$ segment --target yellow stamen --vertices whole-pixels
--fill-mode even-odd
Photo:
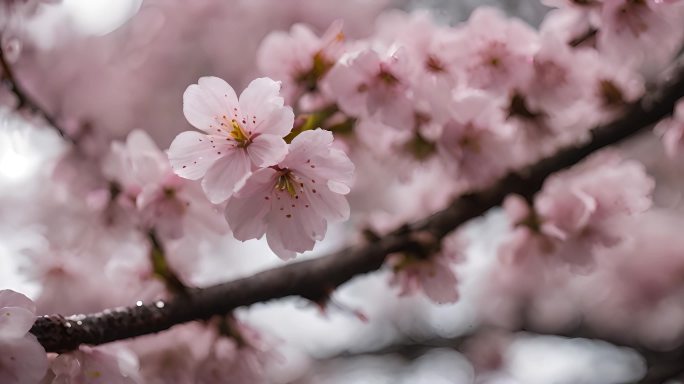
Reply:
[[[230,123],[232,128],[231,132],[230,130],[230,135],[237,141],[241,144],[243,144],[247,143],[249,139],[244,133],[241,126],[239,124],[235,119],[232,119]]]
[[[297,194],[296,189],[296,184],[290,172],[289,171],[280,175],[278,178],[275,188],[280,191],[287,191],[289,195],[293,198],[295,198]]]

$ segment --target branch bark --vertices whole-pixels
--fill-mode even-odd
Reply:
[[[612,123],[593,130],[589,141],[562,149],[557,153],[517,172],[510,173],[486,189],[466,194],[456,199],[443,210],[415,223],[403,226],[371,243],[352,246],[321,258],[293,263],[229,282],[205,288],[190,289],[185,295],[180,295],[170,300],[106,310],[96,314],[71,316],[51,315],[38,318],[31,330],[48,352],[63,352],[75,349],[81,344],[96,345],[162,331],[175,325],[195,320],[203,320],[219,314],[225,314],[238,307],[291,296],[299,296],[318,302],[325,300],[335,288],[356,276],[380,269],[387,254],[422,246],[414,234],[428,233],[438,240],[464,223],[499,205],[508,194],[515,193],[529,199],[540,189],[545,179],[552,174],[577,163],[595,151],[623,140],[650,126],[671,113],[677,100],[684,97],[684,69],[680,67],[675,75],[665,81],[661,87],[628,108],[624,116]]]
[[[0,68],[2,77],[8,85],[9,90],[14,94],[18,101],[17,110],[27,109],[39,115],[51,126],[56,130],[61,137],[73,143],[76,143],[75,138],[71,137],[57,122],[55,118],[43,107],[35,100],[25,90],[18,81],[1,45],[0,46]]]

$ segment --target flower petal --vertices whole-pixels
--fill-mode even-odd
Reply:
[[[221,79],[216,77],[201,77],[197,84],[190,85],[186,90],[183,96],[183,111],[186,118],[190,124],[199,129],[203,130],[208,133],[216,133],[219,129],[217,118],[223,115],[228,115],[233,113],[234,109],[238,107],[238,100],[234,90],[228,83]]]
[[[264,119],[260,122],[258,121],[254,131],[258,133],[275,135],[281,137],[283,137],[289,134],[293,128],[294,124],[294,114],[292,108],[288,106],[284,107],[276,107],[265,114],[265,117],[260,117],[260,115],[256,115],[258,119]]]
[[[255,133],[270,134],[276,135],[282,137],[286,136],[292,129],[294,124],[294,114],[291,108],[284,106],[284,99],[279,95],[280,89],[280,82],[276,82],[269,78],[260,78],[253,80],[240,96],[240,112],[247,121],[254,119],[257,125],[251,130]]]
[[[436,263],[421,271],[420,279],[423,290],[427,297],[437,304],[453,303],[457,301],[459,297],[459,293],[457,289],[458,283],[456,276],[450,266]]]
[[[2,384],[37,384],[43,379],[47,371],[48,365],[47,355],[44,349],[33,335],[26,335],[25,337],[17,339],[5,340],[0,341],[0,376]]]
[[[333,221],[343,221],[348,219],[350,214],[350,208],[345,196],[326,190],[326,186],[321,186],[321,188],[304,188],[304,192],[307,198],[311,203],[312,208],[322,216],[327,219]]]
[[[251,144],[247,146],[247,152],[253,164],[260,167],[264,167],[274,165],[280,162],[287,154],[288,150],[287,145],[282,138],[274,135],[260,135],[255,138]]]
[[[250,161],[245,150],[240,148],[236,148],[227,152],[229,153],[213,164],[206,173],[201,185],[205,193],[211,202],[215,204],[221,203],[227,199],[241,186],[241,182],[250,174],[251,166]]]
[[[16,292],[12,290],[0,290],[0,308],[7,307],[18,307],[23,308],[35,313],[36,309],[35,303],[30,299],[24,295],[20,293]]]
[[[225,211],[225,216],[235,238],[242,241],[262,237],[266,230],[266,223],[265,218],[271,208],[272,201],[271,194],[275,180],[275,170],[269,168],[258,170],[249,177],[242,188],[228,201]]]
[[[279,95],[281,83],[268,78],[257,78],[251,82],[245,90],[241,93],[239,101],[240,111],[244,114],[250,116],[254,115],[258,116],[263,114],[264,109],[269,112],[275,106],[283,107],[284,103],[283,98]]]
[[[192,180],[196,180],[204,176],[209,168],[213,165],[216,160],[226,155],[234,146],[234,142],[193,131],[186,131],[178,135],[172,142],[168,151],[168,156],[173,170],[178,176]]]
[[[20,338],[27,334],[35,321],[35,313],[30,311],[27,309],[19,307],[4,307],[0,309],[0,339]]]

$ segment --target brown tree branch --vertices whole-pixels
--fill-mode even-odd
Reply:
[[[73,143],[76,143],[76,139],[72,137],[61,127],[53,116],[35,100],[25,90],[18,81],[10,64],[7,59],[1,44],[0,45],[0,69],[2,78],[6,83],[10,91],[14,94],[18,101],[17,110],[26,109],[40,116],[51,126],[58,132],[61,137]]]
[[[486,189],[466,194],[456,199],[445,209],[422,220],[399,228],[374,242],[349,247],[325,257],[293,263],[229,282],[201,289],[190,289],[186,295],[180,295],[170,300],[113,309],[94,314],[65,317],[58,315],[39,317],[31,330],[48,352],[62,352],[72,350],[83,344],[96,345],[162,331],[174,325],[227,313],[239,307],[291,296],[299,296],[318,302],[325,300],[335,288],[356,276],[377,270],[382,266],[387,254],[423,247],[416,234],[430,234],[437,241],[470,219],[480,216],[491,208],[499,205],[508,194],[514,193],[530,199],[540,188],[549,175],[575,164],[597,150],[619,142],[650,126],[671,113],[677,100],[684,97],[684,69],[680,68],[674,76],[666,81],[658,92],[651,93],[630,107],[623,117],[610,124],[594,129],[588,142],[571,146],[520,171],[510,173]]]
[[[661,384],[668,381],[684,377],[684,345],[668,350],[661,351],[645,348],[641,345],[630,335],[610,335],[599,333],[583,325],[582,325],[572,329],[558,330],[538,329],[534,327],[524,326],[514,329],[491,328],[484,326],[471,330],[467,333],[452,338],[432,337],[415,340],[406,338],[395,343],[372,350],[353,352],[344,352],[334,356],[323,359],[326,360],[351,358],[361,356],[371,356],[398,355],[410,360],[415,359],[434,349],[445,348],[464,352],[469,342],[481,335],[492,331],[512,334],[529,334],[543,336],[553,336],[574,339],[580,338],[607,342],[618,347],[629,348],[633,349],[643,357],[646,364],[646,374],[634,384]]]
[[[570,338],[581,338],[605,341],[619,347],[625,347],[632,348],[644,358],[646,365],[646,374],[635,384],[661,384],[679,377],[684,373],[684,344],[670,350],[658,350],[644,347],[634,335],[626,333],[619,333],[607,334],[604,332],[598,332],[585,324],[581,324],[573,329],[560,331],[548,330],[540,330],[533,327],[523,326],[520,330],[524,332],[529,332],[534,334],[543,335],[560,336]]]

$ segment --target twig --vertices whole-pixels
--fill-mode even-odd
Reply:
[[[180,295],[187,293],[188,288],[182,281],[176,272],[170,266],[166,257],[165,249],[157,233],[154,229],[148,231],[147,236],[150,246],[149,257],[154,275],[164,283],[168,291],[173,294]]]
[[[74,144],[76,143],[76,139],[68,134],[57,122],[53,116],[26,92],[17,80],[12,67],[7,60],[5,53],[1,45],[0,46],[0,68],[2,72],[1,75],[7,84],[10,91],[14,94],[18,101],[17,110],[20,110],[25,108],[39,115],[51,126],[58,132],[60,136]]]
[[[588,142],[568,147],[518,172],[512,172],[484,190],[467,194],[455,200],[443,210],[423,220],[404,226],[369,244],[352,246],[325,257],[293,263],[229,282],[201,289],[190,289],[187,295],[178,296],[166,302],[161,301],[132,307],[117,308],[94,314],[65,317],[58,315],[39,317],[31,330],[47,351],[60,352],[72,350],[83,344],[96,345],[162,331],[174,325],[196,320],[203,320],[218,314],[225,314],[238,307],[291,296],[300,296],[318,302],[325,299],[335,288],[356,276],[377,270],[382,266],[386,255],[419,246],[412,235],[426,232],[439,239],[469,220],[479,216],[501,203],[508,194],[514,193],[530,198],[540,189],[544,181],[549,175],[577,163],[595,151],[630,137],[671,113],[677,100],[684,96],[684,69],[680,68],[675,76],[664,84],[660,92],[650,94],[630,107],[624,116],[613,123],[594,129]]]

